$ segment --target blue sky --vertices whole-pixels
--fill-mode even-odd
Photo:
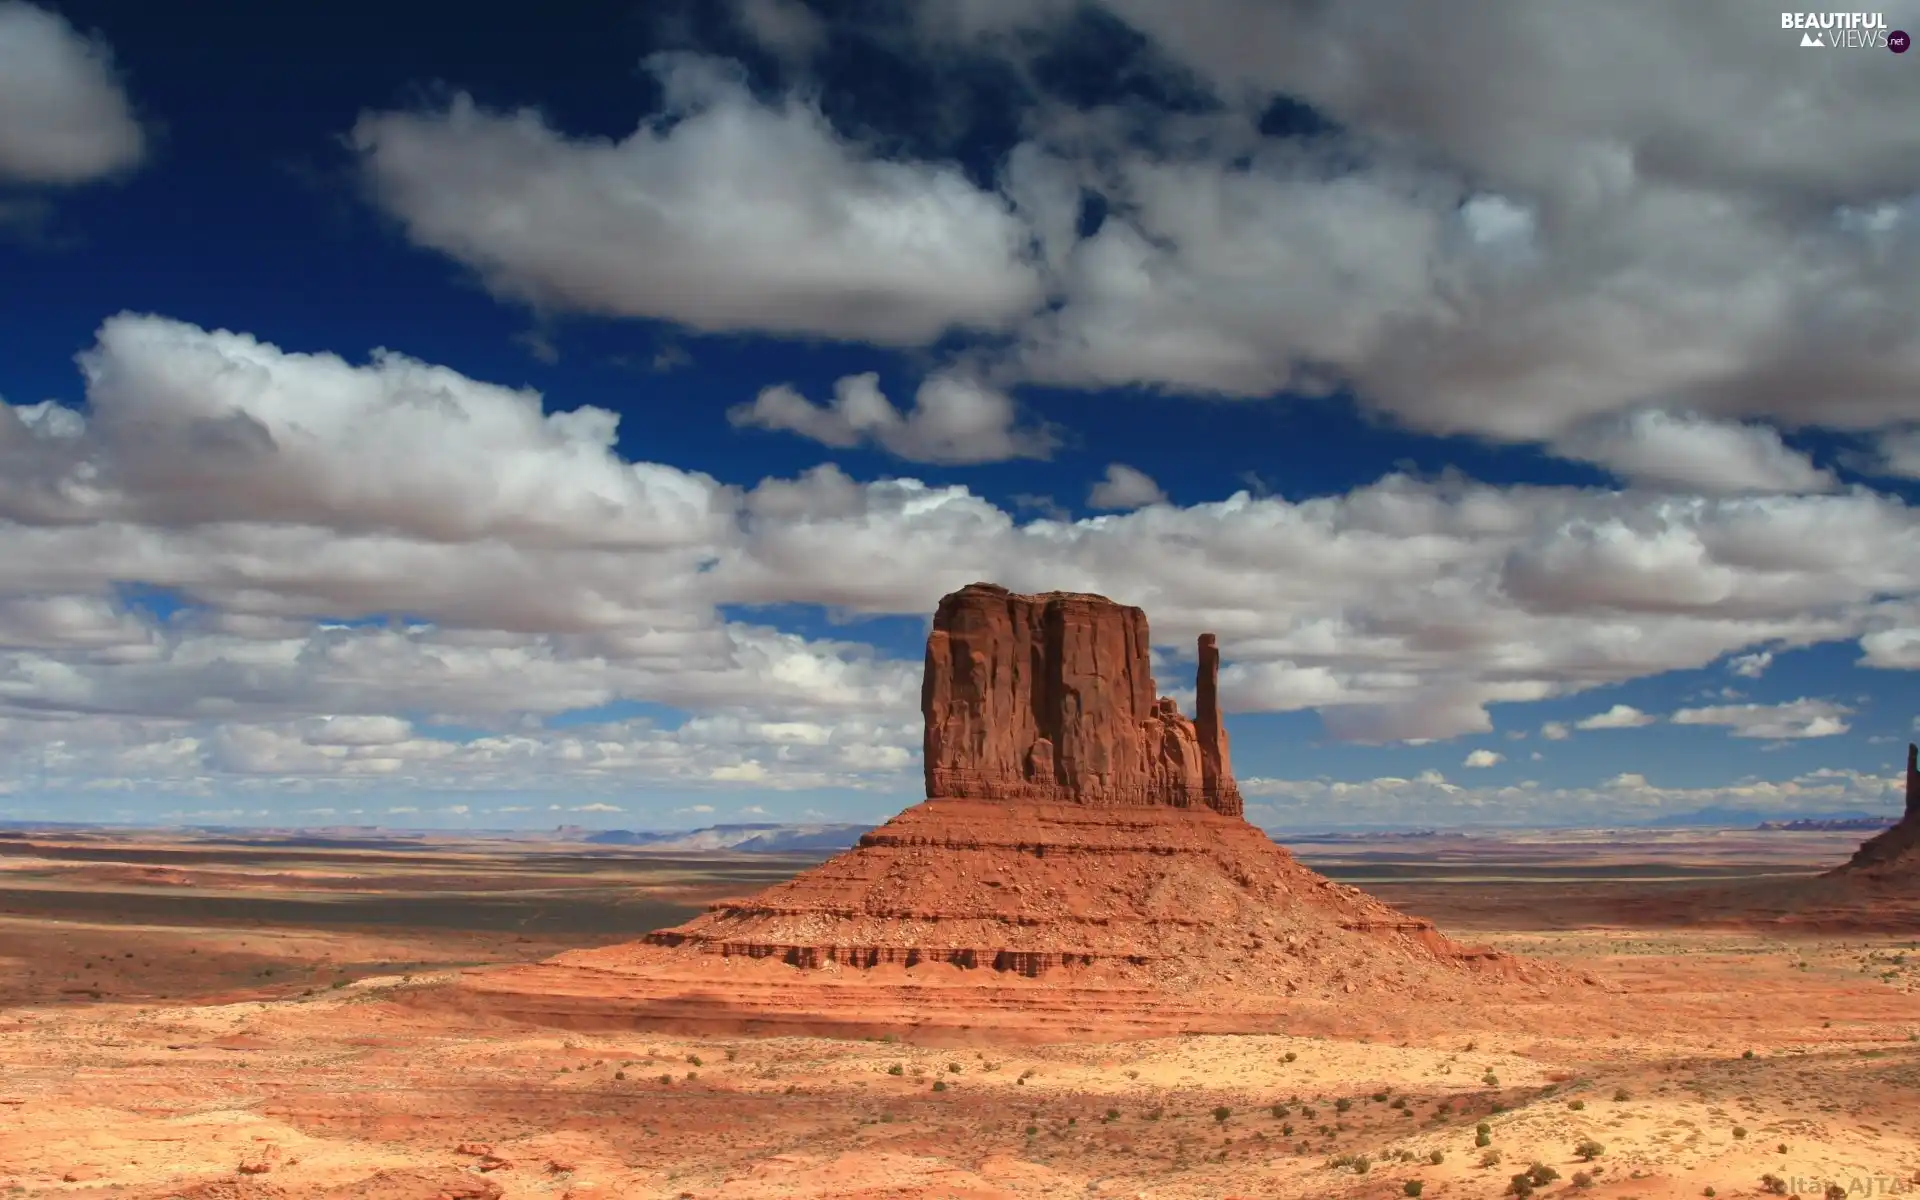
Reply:
[[[1634,823],[1710,806],[1786,814],[1897,809],[1899,756],[1920,711],[1920,321],[1920,62],[1871,48],[1812,51],[1751,6],[1433,6],[1033,0],[597,5],[525,22],[445,4],[331,6],[322,18],[254,6],[0,2],[0,816],[128,821],[670,827],[734,820],[878,819],[917,797],[919,648],[936,598],[970,581],[1098,591],[1148,610],[1169,693],[1189,690],[1193,637],[1218,631],[1235,761],[1257,820],[1276,828]]]

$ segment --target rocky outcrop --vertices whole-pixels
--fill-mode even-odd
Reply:
[[[1185,1028],[1268,1029],[1278,1009],[1297,1003],[1348,1004],[1371,995],[1394,1005],[1455,1002],[1466,985],[1551,981],[1564,971],[1450,941],[1430,924],[1306,868],[1243,817],[1218,700],[1219,649],[1212,634],[1199,637],[1194,719],[1155,692],[1145,614],[1102,597],[1064,592],[1030,596],[978,583],[942,599],[928,640],[923,698],[928,799],[864,835],[854,848],[751,897],[717,902],[698,918],[628,945],[573,952],[541,965],[489,977],[487,1005],[553,1023],[669,1021],[696,1027],[724,1016],[754,1030],[825,1028],[850,1001],[842,985],[864,977],[876,998],[910,975],[912,986],[895,995],[922,1030],[930,1019],[965,1031],[981,1020],[1006,1024],[978,1007],[1008,980],[1043,978],[1058,995],[1022,994],[1022,1012],[1050,1011],[1070,1026],[1117,1004],[1133,1015],[1107,1023],[1142,1035]],[[732,1008],[692,997],[724,981]],[[596,1011],[590,995],[603,987],[622,998]]]
[[[928,797],[1081,804],[1102,807],[1156,805],[1205,808],[1237,817],[1244,808],[1234,780],[1217,695],[1219,652],[1212,633],[1199,638],[1196,720],[1183,715],[1173,700],[1159,697],[1151,674],[1147,620],[1143,611],[1095,595],[1059,592],[1025,596],[991,584],[974,584],[942,598],[928,639],[922,693],[926,788]]]
[[[1903,816],[1895,825],[1864,843],[1847,864],[1837,869],[1834,874],[1885,874],[1911,871],[1920,875],[1920,747],[1909,744],[1905,782],[1905,806]]]

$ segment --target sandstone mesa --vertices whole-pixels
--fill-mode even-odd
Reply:
[[[942,599],[928,639],[923,698],[927,798],[862,837],[855,848],[749,897],[715,903],[696,919],[632,943],[566,953],[544,963],[476,974],[464,981],[462,1004],[514,1019],[578,1028],[647,1026],[688,1031],[825,1032],[865,1036],[910,1027],[922,1033],[982,1029],[1035,1039],[1145,1036],[1186,1031],[1238,1032],[1393,998],[1458,1003],[1485,987],[1579,982],[1564,969],[1450,941],[1429,922],[1313,872],[1245,819],[1216,698],[1220,653],[1212,634],[1198,639],[1195,717],[1186,717],[1154,684],[1145,614],[1100,596],[1072,593],[1024,595],[976,583]]]

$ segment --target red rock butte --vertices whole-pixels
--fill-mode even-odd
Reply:
[[[922,697],[926,793],[929,798],[1008,800],[1114,807],[1146,806],[1205,807],[1233,817],[1242,814],[1242,801],[1231,775],[1226,734],[1217,702],[1219,653],[1212,633],[1199,636],[1195,719],[1185,717],[1172,699],[1158,697],[1151,671],[1147,620],[1143,611],[1093,595],[1057,592],[1027,597],[990,584],[973,584],[941,600],[927,644]]]
[[[1145,614],[1095,594],[1022,595],[976,583],[942,599],[928,639],[923,694],[926,799],[861,837],[856,847],[749,898],[716,903],[698,918],[635,943],[564,954],[546,963],[473,975],[464,985],[466,1002],[496,1014],[562,1026],[861,1033],[978,1029],[1039,1039],[1270,1029],[1282,1018],[1298,1029],[1316,1004],[1328,1009],[1374,1000],[1454,1002],[1486,985],[1563,981],[1564,970],[1450,942],[1426,922],[1313,872],[1244,819],[1216,694],[1220,657],[1212,634],[1199,636],[1194,719],[1156,693]]]
[[[1904,882],[1920,881],[1920,747],[1909,744],[1905,780],[1905,806],[1902,818],[1891,827],[1865,842],[1849,861],[1829,874],[1840,877],[1861,876]]]

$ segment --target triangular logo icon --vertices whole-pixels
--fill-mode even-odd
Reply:
[[[1807,32],[1803,36],[1800,47],[1825,47],[1823,35]]]

